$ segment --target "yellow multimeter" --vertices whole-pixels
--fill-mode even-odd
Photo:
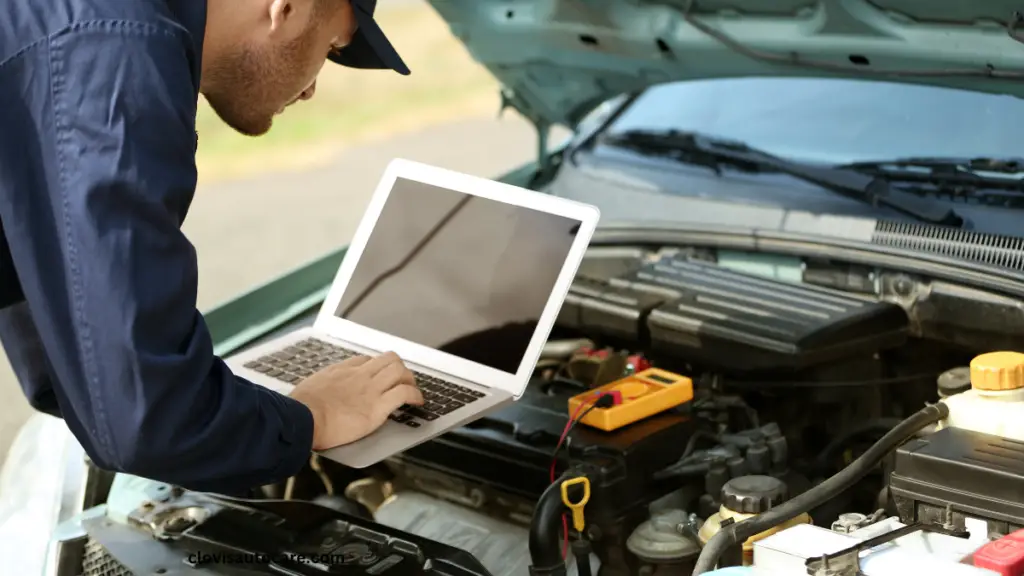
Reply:
[[[606,431],[611,431],[693,400],[693,384],[690,378],[655,368],[650,368],[573,397],[568,400],[569,415],[583,413],[580,423]],[[618,404],[605,408],[589,408],[599,397],[611,395]]]

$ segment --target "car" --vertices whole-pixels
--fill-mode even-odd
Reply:
[[[93,466],[59,420],[37,415],[23,429],[2,472],[0,552],[14,573],[53,576],[116,574],[359,573],[403,572],[485,576],[694,573],[823,574],[910,574],[912,570],[981,576],[1001,573],[1024,525],[1024,224],[1024,41],[1014,7],[1004,2],[627,0],[429,0],[467,48],[502,84],[502,99],[537,127],[537,160],[494,179],[599,206],[603,218],[526,395],[511,407],[406,452],[370,470],[351,470],[314,457],[300,476],[239,498],[195,493],[158,482],[105,471]],[[310,322],[346,251],[340,249],[205,314],[219,354],[227,357]],[[580,424],[567,409],[569,398],[599,385],[666,374],[693,387],[693,400],[609,432]],[[589,501],[577,507],[567,482],[589,486]],[[547,136],[555,125],[571,129],[570,139],[554,147]]]

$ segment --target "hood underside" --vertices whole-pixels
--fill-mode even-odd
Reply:
[[[535,122],[573,126],[594,106],[612,97],[659,83],[684,80],[753,76],[782,76],[867,78],[944,86],[1017,96],[1024,96],[1024,22],[1018,30],[1024,3],[1001,0],[428,0],[477,60],[487,67],[505,87],[508,103]]]

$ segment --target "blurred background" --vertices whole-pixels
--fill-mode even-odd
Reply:
[[[200,266],[199,308],[204,311],[340,247],[347,243],[386,164],[397,156],[482,176],[495,177],[535,157],[535,135],[532,127],[511,109],[499,119],[499,87],[486,70],[476,64],[425,0],[380,0],[376,17],[412,71],[407,78],[391,72],[348,70],[328,63],[320,77],[314,100],[297,104],[279,117],[269,135],[254,140],[234,133],[202,105],[197,123],[200,185],[183,229],[196,247]],[[0,349],[0,404],[5,407],[0,416],[0,462],[5,456],[19,428],[31,412]]]

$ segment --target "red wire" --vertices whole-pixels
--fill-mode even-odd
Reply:
[[[567,437],[568,433],[580,415],[583,409],[594,403],[607,393],[604,392],[596,394],[592,401],[581,403],[566,423],[553,453],[550,469],[550,483],[554,484],[557,462],[557,455]],[[568,515],[564,513],[562,514],[563,541],[562,558],[566,558],[569,547]]]
[[[553,456],[550,468],[550,482],[552,483],[556,480],[555,476],[557,461],[557,454],[566,439],[568,433],[572,426],[574,421],[578,418],[583,409],[587,407],[588,403],[581,403],[572,415],[568,420],[563,430],[553,453]],[[596,402],[597,398],[592,401]]]

